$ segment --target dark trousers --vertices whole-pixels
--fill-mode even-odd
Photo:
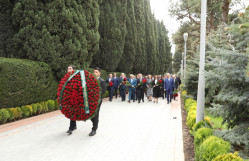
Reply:
[[[99,105],[99,108],[94,118],[91,119],[91,120],[93,124],[92,130],[96,131],[98,127],[99,117],[99,113],[102,102],[102,100]],[[74,121],[70,120],[70,125],[69,130],[74,130],[76,127],[76,121]]]
[[[114,87],[114,90],[116,99],[117,99],[118,91],[118,87]]]
[[[144,101],[144,89],[137,89],[137,98],[140,103],[141,99]]]
[[[69,130],[74,131],[72,130],[76,129],[76,121],[74,121],[70,120],[70,125]]]
[[[122,89],[122,87],[120,93],[122,100],[123,101],[125,101],[126,97],[126,89]]]
[[[113,97],[113,91],[110,87],[108,90],[109,94],[109,101],[112,101]]]
[[[172,97],[172,90],[168,89],[170,90],[166,90],[166,95],[168,104],[170,101],[171,103]]]

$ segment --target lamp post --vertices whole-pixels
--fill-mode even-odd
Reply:
[[[184,33],[183,35],[184,41],[184,80],[186,76],[186,42],[188,37],[188,33]]]
[[[204,119],[204,115],[205,97],[205,79],[204,75],[205,63],[205,47],[206,29],[206,20],[207,0],[202,0],[201,3],[201,25],[200,44],[200,54],[199,73],[198,87],[197,100],[197,108],[196,119],[196,123],[203,120]]]
[[[183,60],[181,60],[181,80],[183,77]]]

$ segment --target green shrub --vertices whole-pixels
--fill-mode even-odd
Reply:
[[[198,153],[196,160],[201,161],[211,161],[216,157],[223,154],[228,153],[230,150],[230,143],[225,141],[221,138],[215,137],[217,136],[210,136],[201,144],[198,150],[199,155]]]
[[[0,57],[0,98],[0,108],[6,108],[26,105],[31,103],[38,102],[55,98],[57,92],[58,84],[57,80],[55,79],[54,75],[51,70],[50,66],[45,63],[28,60],[20,59],[8,58],[4,58]]]
[[[55,108],[55,101],[53,100],[48,100],[47,103],[48,109],[49,111],[53,111]]]
[[[0,109],[0,123],[3,123],[1,124],[6,123],[6,121],[10,118],[10,114],[8,110],[6,109]]]
[[[197,102],[191,98],[187,99],[186,98],[185,105],[185,110],[188,112],[191,106],[196,106],[196,107],[192,107],[193,110],[195,108],[196,110],[197,104]]]
[[[205,127],[213,129],[211,128],[213,128],[211,122],[210,124],[210,120],[209,122],[207,118],[206,120],[206,116],[205,119],[203,121],[199,121],[198,123],[193,126],[193,131],[195,132],[199,129]]]
[[[23,113],[23,117],[26,118],[30,116],[30,111],[28,107],[24,106],[21,107]]]
[[[55,106],[55,110],[58,110],[59,108],[59,107],[57,99],[54,100]]]
[[[17,109],[15,108],[8,108],[7,110],[9,111],[10,115],[10,116],[9,120],[12,121],[18,119],[19,115]]]
[[[105,95],[104,93],[102,97],[105,98],[109,97],[109,93],[107,89],[105,92]]]
[[[37,104],[34,103],[32,104],[31,105],[33,109],[33,115],[36,115],[37,113]]]
[[[37,114],[45,113],[44,112],[42,105],[40,103],[36,103],[37,107]]]
[[[197,109],[197,105],[193,104],[191,104],[191,105],[188,109],[188,111],[196,111]]]
[[[25,105],[26,107],[29,111],[29,116],[32,116],[33,114],[33,109],[31,105]]]
[[[206,138],[212,135],[213,135],[213,130],[209,128],[202,128],[198,129],[195,133],[194,138],[195,147],[197,147],[201,145]]]
[[[48,108],[47,103],[46,101],[42,101],[44,102],[40,102],[41,106],[42,106],[43,112],[48,112]]]
[[[22,118],[23,116],[23,112],[21,108],[20,107],[16,107],[16,108],[18,112],[18,119]]]
[[[193,114],[187,116],[187,124],[191,131],[193,129],[191,128],[195,125],[196,119],[196,111],[192,111]],[[194,114],[194,112],[195,112],[195,113]]]
[[[243,160],[239,155],[238,157],[238,152],[233,153],[235,154],[231,153],[225,154],[217,156],[213,161],[243,161]]]

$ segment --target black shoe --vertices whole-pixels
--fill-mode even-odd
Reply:
[[[73,131],[71,130],[69,130],[65,133],[69,133],[67,134],[71,135]]]
[[[132,101],[135,102],[135,100]]]
[[[88,135],[90,136],[94,136],[96,133],[96,131],[92,130],[90,134]]]
[[[130,100],[127,102],[130,103]]]
[[[140,101],[137,102],[140,103]]]
[[[166,103],[169,104],[169,103],[170,102]]]

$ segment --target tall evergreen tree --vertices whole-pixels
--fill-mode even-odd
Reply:
[[[145,26],[145,17],[144,4],[144,0],[136,0],[136,2],[134,6],[135,10],[136,23],[137,35],[136,53],[136,62],[133,67],[133,68],[134,73],[142,73],[146,70],[147,62],[147,57],[145,47],[146,49],[146,40],[145,35],[146,37]]]
[[[127,0],[127,6],[126,23],[127,33],[126,35],[124,49],[123,53],[122,58],[117,68],[117,71],[121,71],[127,73],[133,72],[132,71],[132,69],[136,59],[136,52],[137,36],[137,32],[135,15],[134,6],[134,0]]]
[[[13,47],[11,44],[9,47],[13,57],[17,57],[45,62],[51,65],[54,72],[60,77],[65,73],[65,69],[69,64],[73,64],[79,67],[84,68],[89,67],[92,60],[92,57],[96,52],[98,48],[99,37],[98,30],[98,22],[99,12],[98,1],[90,0],[85,1],[81,0],[74,1],[68,0],[56,0],[52,1],[30,0],[24,0],[16,3],[12,13],[13,17],[13,22],[16,32],[12,40]]]
[[[145,10],[145,21],[146,39],[146,47],[147,63],[147,67],[148,68],[144,69],[144,73],[153,73],[155,71],[156,57],[156,39],[154,30],[154,22],[153,17],[151,11],[150,1],[149,0],[145,0],[144,6]]]
[[[179,52],[175,52],[173,60],[173,72],[176,73],[180,70],[181,67],[182,53],[178,51]]]
[[[94,56],[94,61],[92,65],[93,66],[98,66],[108,71],[114,71],[117,67],[120,62],[121,61],[124,50],[125,41],[126,33],[126,13],[127,15],[126,9],[127,1],[125,0],[113,1],[103,0],[101,5],[100,8],[100,23],[99,30],[101,38],[100,40],[99,49],[98,53]]]

